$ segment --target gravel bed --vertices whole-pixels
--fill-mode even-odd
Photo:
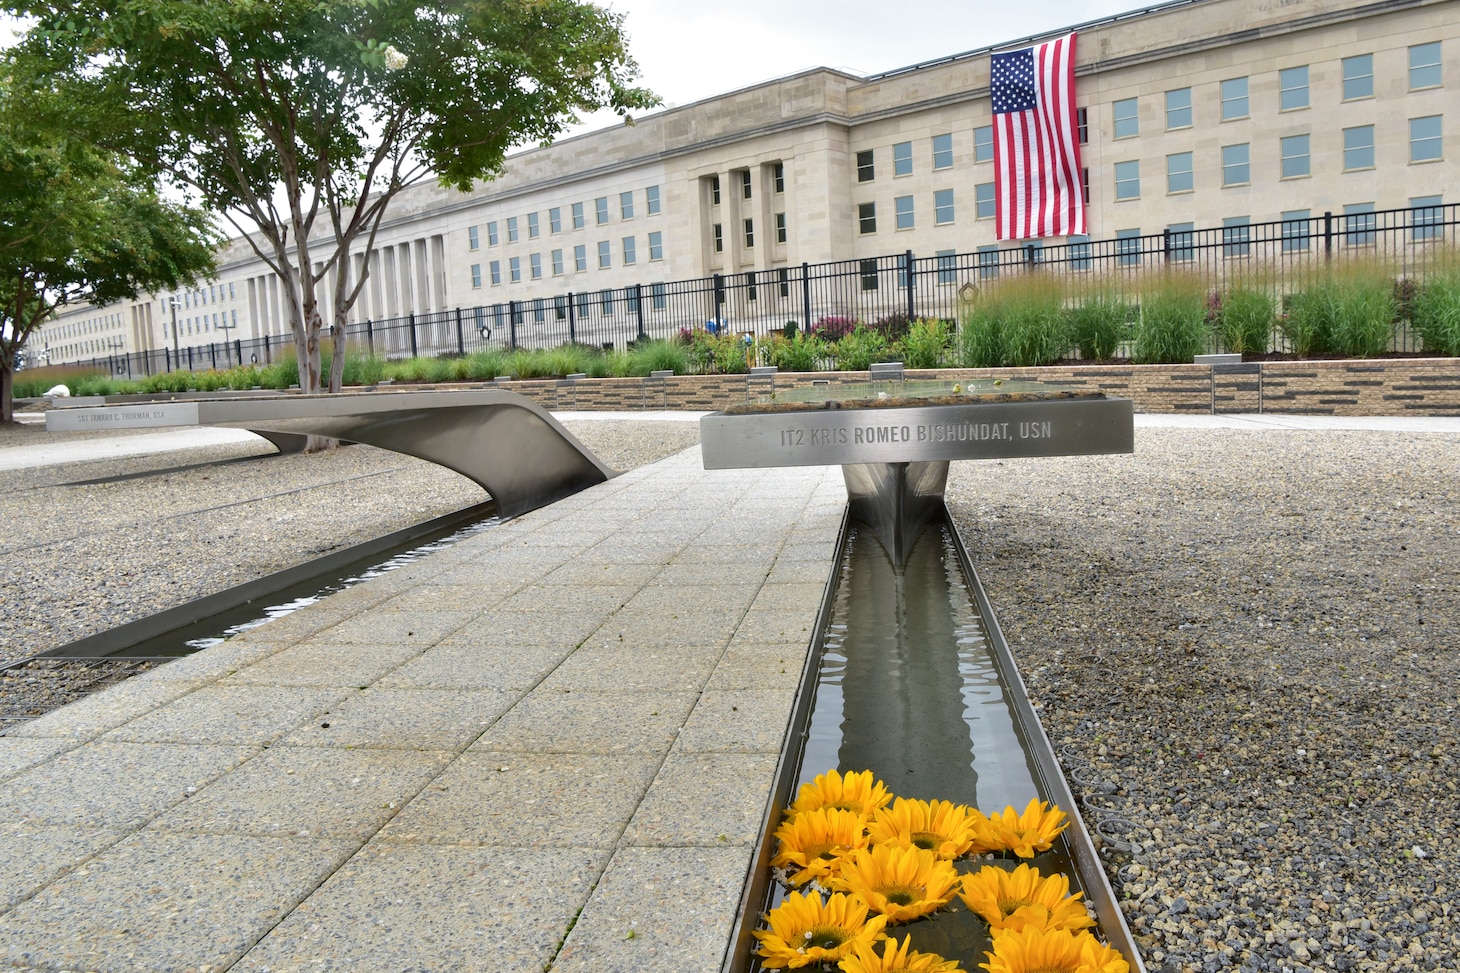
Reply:
[[[1440,434],[1140,429],[1135,456],[953,464],[948,501],[1052,740],[1085,799],[1087,822],[1108,821],[1113,883],[1150,968],[1159,971],[1460,970],[1460,885],[1450,870],[1457,860],[1456,689],[1460,681],[1460,436]]]

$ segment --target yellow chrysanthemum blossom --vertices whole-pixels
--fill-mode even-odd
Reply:
[[[771,861],[772,867],[787,868],[791,884],[798,886],[813,879],[822,880],[839,872],[844,857],[853,850],[864,847],[866,843],[863,817],[852,811],[829,807],[799,814],[783,822],[775,834],[778,844],[777,854]]]
[[[999,813],[989,816],[987,830],[979,827],[972,848],[978,853],[1010,851],[1022,858],[1029,858],[1050,848],[1054,840],[1069,824],[1065,812],[1032,798],[1021,815],[1011,806]]]
[[[958,890],[959,878],[952,864],[937,857],[933,852],[919,848],[879,845],[855,851],[843,862],[839,875],[829,878],[831,888],[852,894],[868,904],[873,911],[887,916],[891,923],[909,922],[930,914],[950,902]]]
[[[851,811],[863,817],[869,817],[892,800],[892,794],[884,783],[875,779],[871,771],[849,772],[844,776],[834,769],[814,778],[813,782],[801,785],[797,798],[788,810],[787,817],[793,818],[799,814],[828,807]]]
[[[940,859],[953,860],[967,854],[973,845],[978,826],[987,824],[988,819],[974,809],[942,800],[923,801],[916,799],[896,798],[890,807],[876,811],[868,828],[870,842],[877,844],[909,845],[933,851]]]
[[[910,951],[911,936],[903,938],[900,945],[892,937],[885,940],[882,955],[878,955],[874,946],[858,944],[852,954],[840,961],[840,970],[844,973],[967,973],[957,961],[944,959],[939,954]]]
[[[1087,931],[1074,932],[1063,930],[1047,931],[1025,929],[1021,930],[1006,930],[995,933],[993,940],[993,951],[986,954],[988,961],[979,965],[990,973],[1129,973],[1129,964],[1118,952],[1101,943]]]
[[[976,873],[964,875],[959,896],[970,910],[989,923],[991,930],[1012,929],[1076,930],[1094,925],[1079,894],[1070,895],[1068,877],[1063,874],[1044,876],[1035,868],[1022,864],[1011,872],[995,866],[986,866]]]
[[[760,942],[757,952],[765,969],[795,969],[822,962],[836,962],[851,954],[859,944],[868,946],[884,937],[883,928],[888,920],[883,916],[868,917],[868,907],[864,902],[842,894],[832,894],[824,901],[818,893],[792,893],[766,916],[769,929],[756,930],[753,934]]]

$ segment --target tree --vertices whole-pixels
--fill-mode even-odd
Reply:
[[[227,4],[168,0],[12,0],[11,10],[38,19],[21,47],[33,72],[70,90],[77,125],[96,141],[170,177],[226,216],[279,278],[287,301],[305,391],[320,390],[321,289],[330,285],[334,341],[331,391],[338,391],[343,367],[345,321],[368,276],[375,237],[388,205],[402,190],[431,176],[462,191],[502,170],[505,153],[514,146],[550,140],[582,112],[610,106],[621,114],[655,103],[652,94],[629,85],[638,69],[627,53],[619,16],[578,0],[446,0],[432,4],[390,0],[236,0]]]
[[[140,291],[177,287],[211,271],[218,236],[209,217],[201,211],[162,199],[152,178],[108,155],[44,130],[36,113],[37,98],[32,94],[24,111],[17,107],[9,84],[0,80],[0,422],[13,422],[13,372],[26,342],[59,305],[85,303],[100,305],[136,297]]]

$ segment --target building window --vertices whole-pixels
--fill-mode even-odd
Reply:
[[[624,265],[632,265],[636,263],[636,241],[634,236],[623,237],[621,242],[622,246],[622,261]]]
[[[908,281],[908,254],[899,254],[896,258],[896,268],[897,272],[896,281],[897,288],[906,288]]]
[[[1346,246],[1372,246],[1375,242],[1375,235],[1376,220],[1373,203],[1345,204],[1343,220]]]
[[[984,280],[996,278],[999,272],[1000,253],[996,244],[977,248],[976,255],[976,263],[979,279]]]
[[[481,265],[477,263],[470,264],[471,282],[472,289],[479,289],[482,285],[482,278]]]
[[[995,184],[991,182],[978,184],[975,187],[975,220],[991,219],[996,216]]]
[[[539,212],[528,213],[527,222],[528,220],[528,231],[529,239],[537,239],[540,235],[540,229]]]
[[[509,259],[509,278],[512,283],[517,283],[521,281],[521,273],[520,258],[515,256]]]
[[[574,202],[571,206],[572,225],[574,229],[584,229],[585,223],[584,204],[581,202]]]
[[[780,297],[785,298],[790,297],[790,270],[787,268],[781,268],[776,271],[778,284],[778,292]]]
[[[1285,211],[1281,214],[1282,224],[1282,252],[1303,252],[1309,249],[1310,234],[1309,230],[1310,210],[1301,210]]]
[[[992,161],[994,156],[993,145],[993,129],[991,125],[974,128],[974,162],[976,163]]]
[[[860,260],[860,274],[861,290],[866,291],[877,291],[879,286],[877,260],[873,258]]]
[[[1139,266],[1142,260],[1142,245],[1140,229],[1133,229],[1117,230],[1117,262],[1122,267]]]
[[[753,301],[757,300],[757,295],[756,276],[754,271],[745,273],[744,277],[746,297],[748,301]]]
[[[953,153],[952,134],[948,133],[934,136],[932,140],[932,168],[936,170],[949,168],[953,167]]]
[[[783,194],[785,191],[784,166],[782,162],[775,162],[772,167],[773,191],[776,194]]]
[[[1139,134],[1138,106],[1138,98],[1130,98],[1113,102],[1113,113],[1114,138],[1118,139],[1134,137]]]
[[[1374,168],[1374,125],[1367,125],[1343,129],[1343,159],[1345,171]]]
[[[913,170],[912,163],[912,143],[909,141],[896,143],[892,146],[893,152],[894,176],[897,177],[911,175]]]
[[[1223,80],[1220,85],[1221,101],[1221,117],[1223,121],[1245,118],[1249,116],[1248,90],[1248,77]]]
[[[856,153],[857,176],[858,182],[872,181],[875,177],[874,156],[873,150],[863,150]]]
[[[576,301],[579,317],[586,317],[590,312],[592,306],[591,297],[587,292],[577,294]]]
[[[469,250],[474,251],[478,250],[480,245],[479,238],[479,230],[477,226],[468,226]]]
[[[788,235],[786,213],[780,212],[774,214],[775,224],[775,239],[777,244],[786,244]]]
[[[710,177],[711,205],[719,205],[721,202],[721,190],[719,176],[717,174]]]
[[[611,249],[609,241],[599,241],[597,245],[598,269],[609,269],[611,266]]]
[[[663,256],[662,231],[651,231],[648,236],[649,257],[650,261],[661,260]]]
[[[934,191],[935,209],[935,225],[953,224],[955,218],[954,190],[950,189]]]
[[[1437,240],[1443,238],[1443,204],[1441,195],[1414,197],[1409,200],[1411,209],[1411,238],[1415,241]]]
[[[1139,160],[1133,160],[1114,163],[1115,200],[1138,199],[1140,194]]]
[[[1279,74],[1280,88],[1280,111],[1290,111],[1309,107],[1309,70],[1307,64],[1281,70]]]
[[[894,198],[895,216],[895,229],[900,230],[914,229],[914,218],[913,197],[909,195]]]
[[[753,219],[743,219],[743,226],[744,248],[749,249],[754,248],[754,223]]]
[[[716,223],[712,225],[713,248],[714,252],[718,253],[723,252],[724,246],[722,224]]]
[[[510,244],[518,241],[519,237],[518,217],[510,217],[506,219],[507,240]]]
[[[1409,159],[1412,163],[1438,160],[1442,158],[1442,116],[1435,115],[1409,119]]]
[[[554,314],[555,320],[561,321],[566,319],[568,308],[568,301],[566,296],[561,295],[553,297]]]
[[[1286,179],[1310,176],[1310,135],[1302,134],[1280,138],[1281,177]]]
[[[657,215],[661,212],[660,195],[660,188],[657,184],[646,187],[645,191],[646,197],[646,215]]]
[[[876,202],[858,204],[859,233],[864,235],[876,233]]]
[[[501,269],[499,261],[494,260],[489,262],[489,278],[492,285],[496,286],[501,284]]]
[[[583,272],[587,270],[586,245],[579,244],[574,246],[574,261],[575,271],[579,272]]]
[[[1243,217],[1224,218],[1222,231],[1223,257],[1244,257],[1250,255],[1250,217]]]
[[[650,286],[651,304],[652,310],[663,310],[667,307],[666,292],[667,292],[666,285],[662,283],[655,283]]]
[[[1437,41],[1411,46],[1409,50],[1409,90],[1438,87],[1442,84],[1441,49],[1441,42]]]
[[[1250,184],[1250,148],[1248,143],[1222,146],[1222,185],[1226,187]]]
[[[608,197],[599,197],[595,199],[595,215],[596,225],[603,225],[607,223],[609,219],[609,212]]]
[[[1373,98],[1373,78],[1372,54],[1366,54],[1342,59],[1342,93],[1344,101]]]
[[[1080,145],[1088,144],[1089,139],[1088,134],[1088,108],[1082,107],[1077,109],[1076,117],[1078,141]]]
[[[1193,123],[1192,118],[1192,109],[1191,88],[1187,87],[1166,91],[1165,98],[1166,130],[1171,130],[1191,127]]]
[[[752,199],[752,186],[753,184],[751,171],[747,169],[740,172],[740,177],[743,199]]]
[[[564,251],[561,249],[553,249],[550,254],[552,273],[555,277],[564,275]]]
[[[1169,248],[1168,253],[1171,260],[1181,262],[1190,262],[1194,257],[1194,224],[1190,222],[1169,225],[1167,229]]]
[[[542,262],[540,253],[533,253],[529,255],[530,273],[531,279],[537,280],[542,278]]]
[[[1167,194],[1192,192],[1194,188],[1193,169],[1193,152],[1188,152],[1167,155]]]
[[[957,253],[955,249],[936,251],[936,260],[937,284],[957,284]]]
[[[604,316],[610,316],[613,312],[613,291],[609,289],[605,289],[600,292],[600,304],[601,310]]]
[[[497,246],[499,242],[498,228],[496,220],[487,222],[488,238],[488,242],[490,246]]]
[[[561,211],[561,207],[553,207],[549,209],[549,225],[550,233],[555,234],[560,233],[562,229]]]
[[[632,191],[619,193],[620,201],[621,220],[626,220],[634,218],[634,199]]]

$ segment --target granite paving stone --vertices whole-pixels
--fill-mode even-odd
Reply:
[[[521,692],[488,689],[387,688],[376,686],[351,696],[330,710],[329,725],[309,722],[281,741],[284,746],[403,749],[408,750],[461,751],[477,738],[521,696]]]
[[[544,680],[540,691],[585,690],[625,691],[643,689],[698,691],[703,687],[724,651],[720,646],[667,645],[647,644],[635,641],[620,642],[616,640],[595,640],[579,648]]]
[[[623,586],[636,589],[660,574],[662,566],[653,562],[628,565],[604,561],[586,564],[575,559],[542,576],[534,583],[546,586]]]
[[[782,643],[789,642],[809,642],[820,602],[819,597],[815,604],[808,604],[800,610],[749,610],[734,633],[737,641]]]
[[[282,650],[219,681],[219,687],[256,686],[273,686],[362,688],[374,682],[403,663],[420,655],[423,648],[412,644],[356,644],[320,642],[311,639]]]
[[[0,825],[0,847],[5,851],[0,856],[0,914],[105,848],[123,839],[129,832],[95,827],[49,827],[8,823]]]
[[[536,582],[521,589],[495,606],[495,612],[541,612],[546,611],[584,613],[605,617],[620,608],[640,590],[633,585],[619,584],[577,585],[551,584]]]
[[[770,780],[780,755],[771,753],[693,753],[675,749],[666,758],[623,836],[625,845],[723,847],[727,845],[754,845],[760,836],[767,800],[763,789],[746,787],[747,780]]]
[[[439,641],[441,645],[463,645],[486,644],[517,646],[577,646],[604,622],[598,615],[576,615],[564,612],[492,611],[477,614],[452,635]]]
[[[192,744],[211,743],[260,746],[269,744],[306,721],[323,713],[354,690],[300,687],[210,685],[192,692],[104,734],[103,741]]]
[[[435,646],[380,679],[375,685],[377,689],[402,688],[528,690],[538,683],[572,651],[572,647],[559,644],[505,644],[496,641],[489,635],[481,635],[478,640]]]
[[[459,611],[382,611],[351,617],[312,636],[313,641],[356,644],[389,643],[418,646],[422,648],[435,644],[468,624],[479,614],[479,609]]]
[[[6,736],[0,738],[0,782],[56,755],[80,745],[80,740],[64,737],[54,737],[26,738]]]
[[[197,680],[199,685],[225,678],[294,644],[290,642],[245,641],[235,637],[216,645],[209,646],[207,651],[200,651],[175,659],[128,680],[127,684],[136,683],[143,685],[154,682],[172,682]]]
[[[499,846],[613,848],[661,763],[658,754],[593,754],[472,751],[451,765],[381,831],[378,841]]]
[[[744,615],[744,610],[736,608],[704,610],[689,608],[670,611],[626,607],[607,620],[597,634],[601,638],[632,638],[666,644],[699,645],[726,644]]]
[[[460,582],[452,572],[439,579],[446,583],[436,583],[417,586],[394,596],[380,605],[383,610],[406,612],[462,611],[480,612],[484,608],[490,608],[499,605],[511,596],[511,591],[504,587]]]
[[[746,752],[779,753],[785,737],[790,710],[795,694],[795,686],[778,689],[707,690],[696,703],[694,711],[679,737],[679,746],[690,752]]]
[[[549,753],[666,753],[697,700],[694,692],[672,692],[538,691],[527,696],[488,730],[469,750],[485,752],[495,750]]]
[[[736,637],[725,650],[705,686],[706,690],[742,690],[749,689],[776,690],[795,689],[799,684],[808,653],[808,645],[789,642],[750,642]]]
[[[735,584],[724,581],[714,583],[686,584],[673,577],[662,577],[641,590],[624,606],[625,610],[648,610],[673,613],[689,611],[726,618],[732,623],[737,621],[761,591],[762,583]]]
[[[204,678],[177,680],[129,680],[75,702],[62,711],[55,711],[6,730],[7,737],[26,738],[63,737],[75,740],[92,739],[209,684],[212,680]]]

